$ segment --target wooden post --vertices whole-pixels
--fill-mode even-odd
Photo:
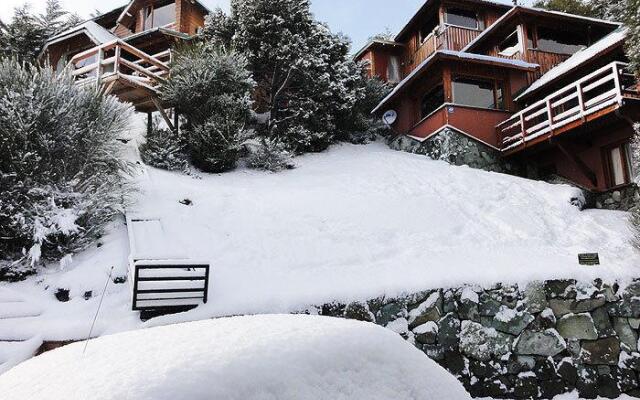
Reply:
[[[96,84],[98,88],[99,87],[101,86],[101,82],[103,71],[102,60],[103,62],[104,56],[104,51],[102,47],[100,47],[97,54]]]
[[[170,130],[175,131],[175,128],[171,120],[167,115],[161,103],[155,96],[151,96],[151,99],[160,114],[168,127],[169,127]]]
[[[147,135],[150,135],[152,132],[153,126],[153,119],[152,112],[148,112],[147,115]]]
[[[173,110],[174,123],[175,133],[178,134],[179,132],[179,116],[178,111],[175,107]]]

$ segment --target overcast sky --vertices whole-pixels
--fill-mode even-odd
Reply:
[[[388,28],[393,32],[397,32],[417,10],[425,0],[312,0],[312,9],[318,20],[328,23],[334,32],[341,32],[352,38],[355,51],[364,45],[369,37],[377,33],[383,32]],[[96,10],[106,12],[123,5],[127,3],[127,0],[60,0],[66,9],[77,13],[83,17],[87,17]],[[1,0],[0,19],[7,22],[11,17],[13,8],[24,3],[26,0]],[[212,9],[218,6],[228,10],[230,0],[200,0],[207,6]],[[45,0],[28,0],[35,11],[41,12],[44,8]],[[504,0],[510,4],[511,0]]]

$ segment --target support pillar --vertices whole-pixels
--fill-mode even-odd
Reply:
[[[153,125],[153,116],[151,112],[148,112],[147,115],[147,135],[150,135],[152,131]]]

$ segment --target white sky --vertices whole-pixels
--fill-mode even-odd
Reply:
[[[318,20],[328,23],[334,33],[341,32],[349,36],[353,42],[353,49],[357,50],[365,44],[368,38],[378,33],[384,32],[387,28],[394,32],[399,31],[402,27],[426,0],[312,0],[312,10]],[[103,13],[127,4],[129,0],[60,0],[65,10],[74,12],[83,17],[87,17],[97,9]],[[0,19],[8,22],[11,18],[14,8],[28,2],[36,12],[42,12],[47,0],[0,0]],[[200,1],[211,9],[220,6],[227,11],[229,7],[229,0],[202,0]],[[510,4],[512,0],[497,0]],[[531,0],[520,1],[528,4]]]

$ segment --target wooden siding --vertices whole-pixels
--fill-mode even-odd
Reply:
[[[526,52],[525,61],[536,64],[540,65],[540,69],[536,72],[531,74],[534,74],[533,78],[537,79],[544,74],[554,67],[567,60],[571,55],[546,52],[534,49],[527,49]]]

